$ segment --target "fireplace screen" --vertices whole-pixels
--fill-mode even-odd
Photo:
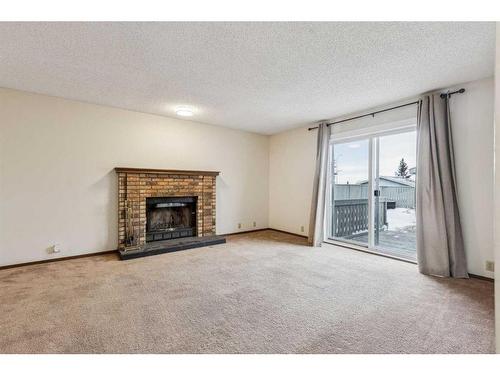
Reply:
[[[146,199],[146,242],[164,240],[185,237],[196,236],[196,209],[197,197],[156,197]]]

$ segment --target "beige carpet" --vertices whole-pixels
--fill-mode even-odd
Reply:
[[[114,255],[91,257],[0,271],[0,353],[323,353],[489,353],[494,351],[493,283],[480,280],[449,280],[423,276],[418,273],[415,265],[329,245],[314,249],[305,246],[302,239],[272,231],[228,237],[228,244],[120,262]]]

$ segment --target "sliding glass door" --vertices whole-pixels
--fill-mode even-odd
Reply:
[[[416,260],[415,180],[416,174],[416,131],[407,129],[403,131],[375,134],[363,137],[349,138],[332,143],[330,157],[330,191],[328,217],[329,239],[365,247],[370,251],[408,260]]]

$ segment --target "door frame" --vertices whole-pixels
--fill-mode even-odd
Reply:
[[[375,245],[375,217],[374,192],[377,182],[375,177],[379,174],[379,162],[380,151],[379,138],[384,136],[416,131],[416,124],[406,125],[391,129],[368,132],[365,134],[346,136],[332,134],[329,144],[328,166],[332,166],[335,143],[336,144],[346,143],[358,140],[368,140],[368,233],[368,242],[366,245],[360,242],[345,240],[341,240],[330,237],[332,213],[333,184],[332,183],[332,168],[328,168],[327,185],[329,187],[328,198],[326,201],[327,206],[325,212],[327,212],[324,225],[328,230],[325,231],[323,242],[324,242],[365,252],[416,264],[416,261],[403,258],[388,254],[382,253],[380,247]]]

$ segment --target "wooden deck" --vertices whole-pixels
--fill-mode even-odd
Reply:
[[[381,231],[379,235],[379,243],[376,247],[376,250],[384,254],[401,258],[413,261],[416,261],[416,238],[415,227],[408,227],[403,230],[389,230]],[[368,232],[357,234],[344,238],[350,240],[367,244],[368,242]]]

